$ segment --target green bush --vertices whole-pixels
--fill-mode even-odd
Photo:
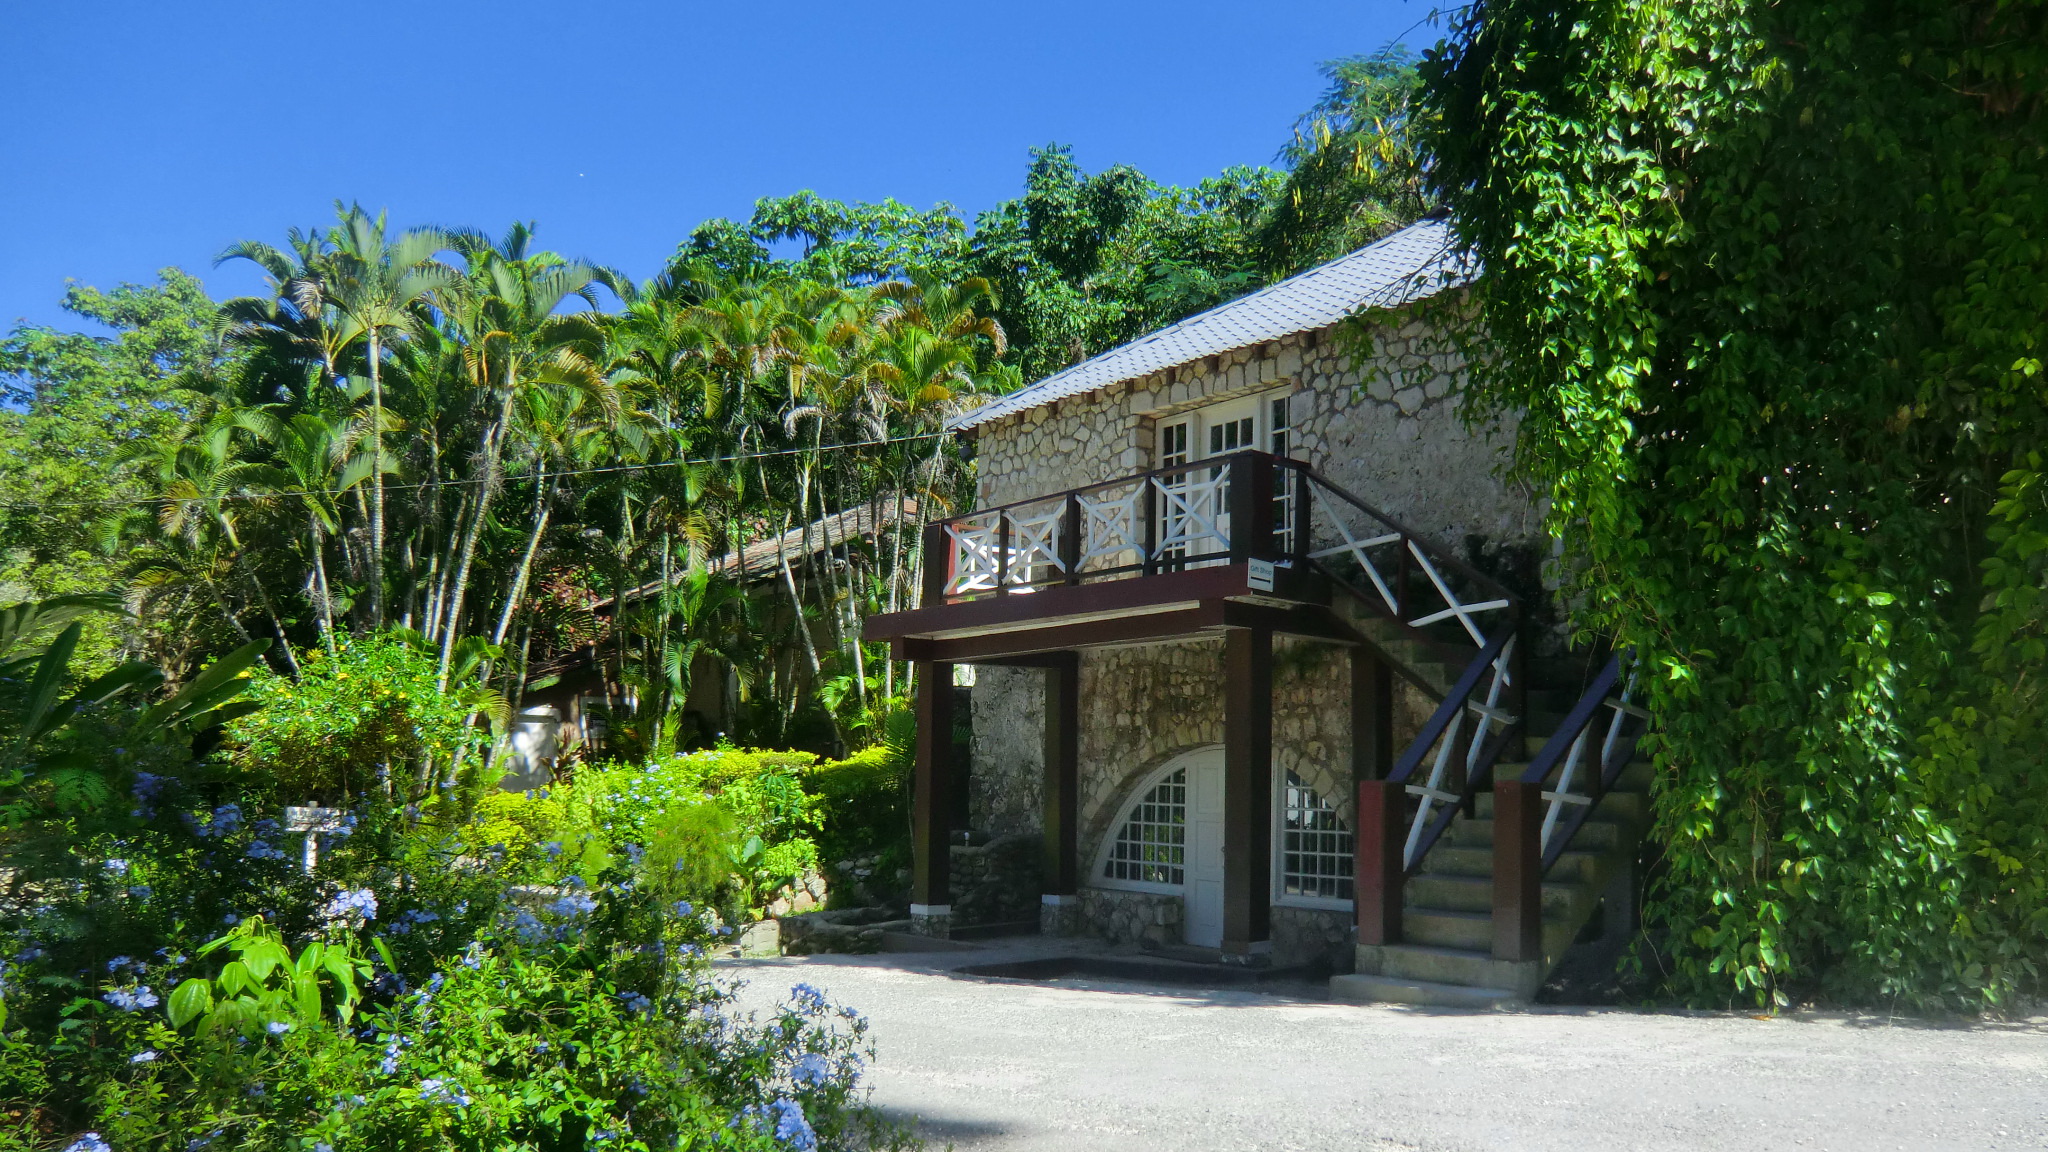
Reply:
[[[875,745],[844,760],[817,765],[804,775],[804,786],[816,797],[818,808],[826,814],[818,839],[820,852],[829,863],[872,853],[885,853],[907,846],[909,831],[909,764],[900,751],[885,745]]]
[[[375,636],[340,639],[334,655],[316,648],[302,655],[302,671],[297,681],[265,671],[254,676],[245,696],[261,708],[227,726],[225,745],[230,762],[286,803],[341,803],[384,784],[383,776],[398,775],[397,791],[423,798],[434,784],[455,780],[457,769],[481,767],[475,752],[487,741],[487,731],[472,724],[477,702],[439,692],[435,658],[397,639]]]

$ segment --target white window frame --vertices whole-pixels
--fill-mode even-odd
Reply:
[[[1209,447],[1210,429],[1215,425],[1234,422],[1250,417],[1253,421],[1252,439],[1247,443],[1225,451],[1223,455],[1246,450],[1272,451],[1279,444],[1274,433],[1285,435],[1290,451],[1294,446],[1294,416],[1291,399],[1299,389],[1289,385],[1215,402],[1154,419],[1152,442],[1154,467],[1166,467],[1170,464],[1164,441],[1168,428],[1184,424],[1187,428],[1185,462],[1212,458]],[[1274,401],[1289,400],[1288,427],[1273,427]]]
[[[1273,775],[1273,789],[1271,805],[1272,827],[1271,902],[1277,906],[1336,911],[1353,911],[1356,899],[1312,896],[1286,893],[1284,869],[1285,856],[1287,770],[1276,767]],[[1357,845],[1356,828],[1348,828],[1353,838],[1353,859],[1355,868]],[[1331,803],[1330,797],[1318,795],[1325,803]],[[1304,781],[1303,786],[1314,790],[1313,786]]]
[[[1192,752],[1204,750],[1197,749],[1188,754],[1178,755],[1147,776],[1129,793],[1103,838],[1086,885],[1091,887],[1183,896],[1187,888],[1185,880],[1191,866],[1188,856],[1192,848],[1192,823],[1185,813],[1193,807],[1194,772],[1188,772],[1183,808],[1183,883],[1176,884],[1113,878],[1106,874],[1119,837],[1146,795],[1176,772],[1189,771]]]

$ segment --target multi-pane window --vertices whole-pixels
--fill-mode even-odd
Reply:
[[[1160,780],[1141,797],[1117,835],[1103,873],[1106,879],[1172,885],[1184,883],[1186,856],[1187,773],[1185,767]]]
[[[1281,816],[1281,895],[1344,900],[1353,899],[1354,876],[1354,845],[1352,833],[1344,828],[1334,807],[1292,772],[1287,773]]]

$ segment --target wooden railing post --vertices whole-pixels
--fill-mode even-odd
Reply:
[[[1230,459],[1229,490],[1228,502],[1230,523],[1228,546],[1231,564],[1241,564],[1253,558],[1268,559],[1273,553],[1273,459],[1261,453],[1240,453]]]
[[[1059,553],[1066,585],[1078,585],[1081,581],[1080,568],[1083,554],[1082,527],[1082,512],[1078,495],[1070,493],[1066,498],[1062,520]]]
[[[1011,518],[1007,512],[998,512],[998,537],[996,591],[997,596],[1007,596],[1009,580],[1009,564],[1011,549]]]
[[[1494,789],[1492,953],[1495,960],[1518,962],[1541,960],[1542,944],[1540,832],[1542,784],[1513,780],[1497,781]]]
[[[1155,575],[1158,571],[1157,556],[1157,545],[1159,522],[1157,502],[1157,484],[1153,477],[1147,476],[1141,482],[1143,486],[1142,509],[1143,527],[1142,531],[1143,549],[1141,560],[1143,576]]]
[[[923,572],[920,605],[924,607],[935,607],[945,603],[947,589],[952,577],[955,558],[949,534],[944,523],[935,522],[926,524],[923,530]]]
[[[1311,494],[1309,473],[1305,467],[1291,468],[1294,496],[1292,514],[1293,525],[1291,534],[1292,556],[1298,567],[1305,567],[1308,556],[1312,549],[1310,538],[1311,524]]]
[[[1402,906],[1405,871],[1402,859],[1406,791],[1400,782],[1381,779],[1358,781],[1354,898],[1357,920],[1357,937],[1359,945],[1386,945],[1400,943],[1402,936]]]

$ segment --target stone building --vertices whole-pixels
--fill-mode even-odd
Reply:
[[[1400,881],[1374,872],[1358,841],[1396,827],[1414,844],[1477,800],[1465,779],[1531,734],[1520,719],[1532,664],[1560,656],[1541,575],[1550,550],[1536,499],[1504,476],[1512,426],[1469,427],[1459,409],[1465,366],[1442,321],[1455,316],[1470,271],[1451,250],[1448,225],[1431,219],[1354,253],[1085,361],[954,420],[953,430],[974,441],[980,508],[929,527],[923,605],[869,622],[928,686],[953,683],[955,665],[974,664],[971,759],[952,762],[948,692],[921,693],[915,918],[938,934],[954,928],[948,844],[972,837],[1042,837],[1041,920],[1045,932],[1086,934],[1241,963],[1316,964],[1347,972],[1369,947],[1400,947]],[[1393,937],[1353,925],[1391,898]],[[1408,768],[1388,812],[1371,786],[1397,773],[1397,753]],[[1373,828],[1359,829],[1360,796],[1375,804]]]

